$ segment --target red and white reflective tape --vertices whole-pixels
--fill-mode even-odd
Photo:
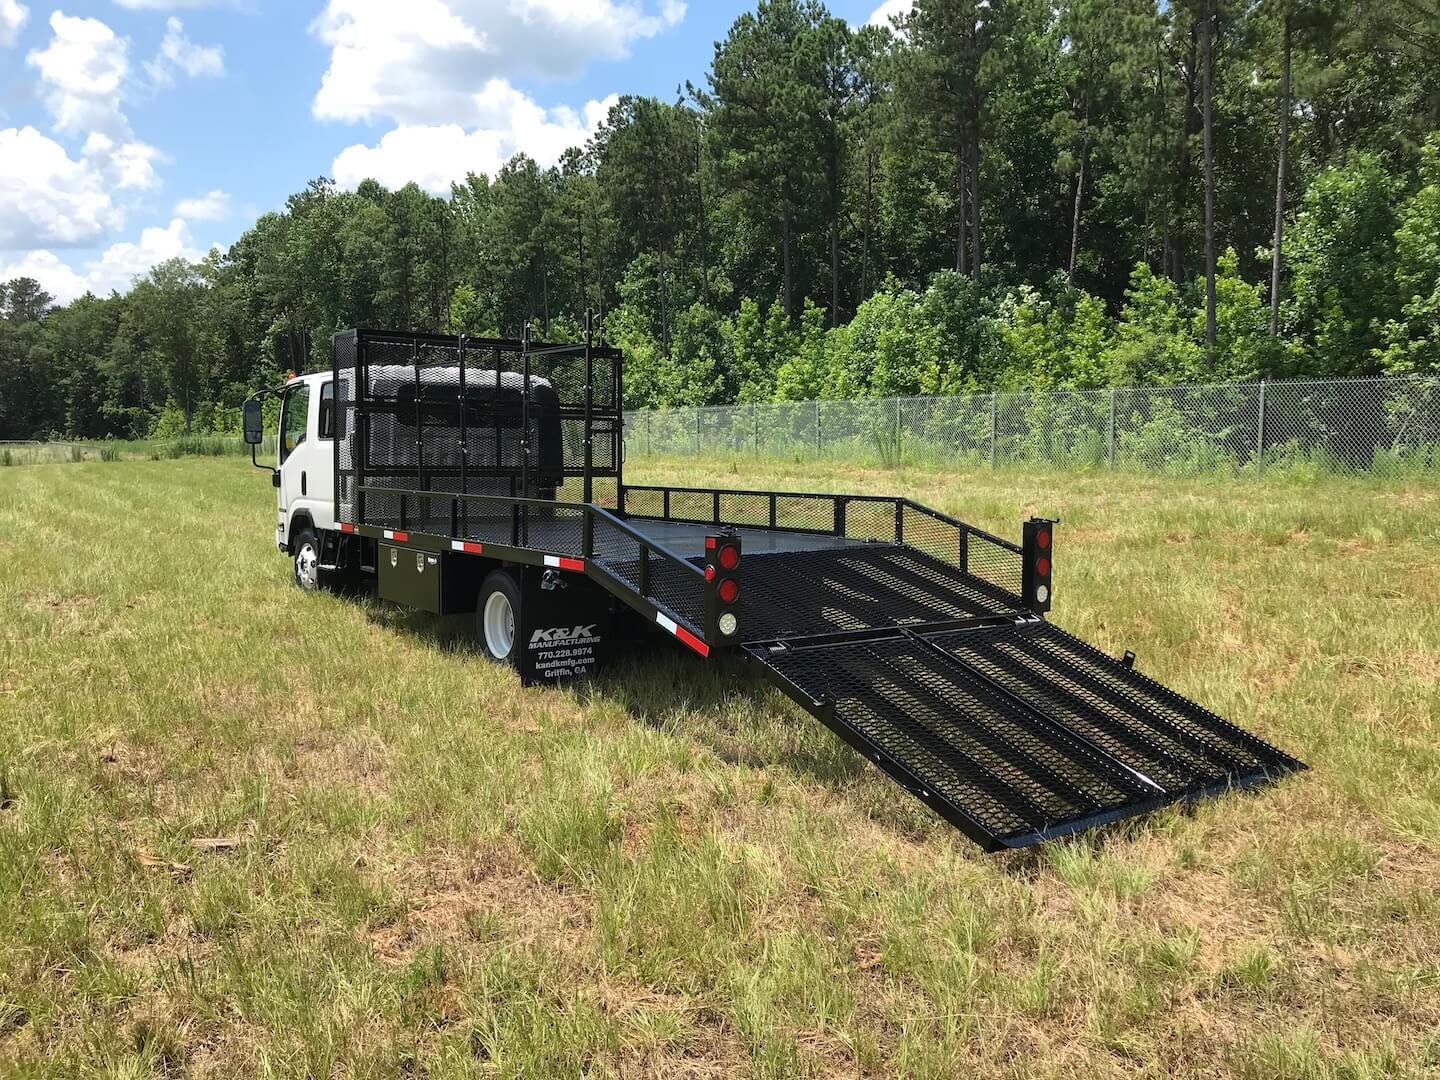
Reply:
[[[479,543],[465,541],[451,540],[451,550],[473,554],[483,554],[483,545]]]
[[[710,650],[706,643],[665,615],[657,611],[656,616],[656,623],[675,636],[703,657],[707,657]]]
[[[393,540],[401,542],[406,542],[409,538],[408,532],[391,530],[387,529],[383,531],[384,538],[388,540]]]
[[[342,523],[338,525],[340,532],[349,533],[355,533],[355,525],[350,523]]]
[[[544,565],[574,572],[585,572],[585,561],[565,557],[546,555],[544,559]]]

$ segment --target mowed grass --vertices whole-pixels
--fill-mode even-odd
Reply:
[[[1058,514],[1055,621],[1224,714],[1309,762],[1311,771],[1255,793],[1228,796],[1026,852],[986,857],[743,670],[710,668],[660,638],[628,650],[600,680],[569,690],[524,689],[473,651],[466,626],[366,602],[298,595],[272,542],[273,493],[263,475],[232,459],[41,466],[0,471],[0,1074],[22,1076],[1091,1076],[1392,1077],[1440,1071],[1440,489],[1358,480],[1299,485],[738,463],[707,473],[686,462],[632,462],[631,480],[907,494],[1012,537],[1030,512]]]

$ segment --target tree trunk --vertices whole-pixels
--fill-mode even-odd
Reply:
[[[1188,60],[1185,66],[1185,86],[1183,110],[1178,132],[1176,165],[1174,173],[1174,214],[1167,221],[1169,240],[1167,247],[1167,272],[1174,282],[1181,285],[1185,280],[1186,249],[1183,231],[1186,219],[1186,194],[1191,164],[1189,139],[1195,110],[1196,38],[1196,28],[1192,22]]]
[[[705,207],[703,176],[703,128],[697,144],[696,182],[701,269],[702,273],[702,298],[707,307],[710,303],[710,294],[708,272],[708,230]]]
[[[968,272],[966,254],[967,216],[966,217],[967,203],[966,165],[965,150],[963,144],[956,149],[955,173],[957,218],[955,245],[955,270],[963,275]]]
[[[1074,201],[1072,220],[1072,238],[1067,276],[1067,282],[1073,283],[1078,251],[1078,237],[1089,147],[1091,138],[1089,123],[1090,97],[1088,86],[1085,93],[1084,118],[1084,131]]]
[[[869,298],[869,262],[871,219],[873,200],[873,173],[874,157],[873,152],[867,142],[866,151],[866,192],[864,216],[862,232],[861,276],[859,303],[863,303]]]
[[[838,206],[834,215],[831,220],[830,227],[831,276],[831,301],[830,324],[832,328],[838,326],[839,316],[840,290],[839,229],[838,212]]]
[[[1214,354],[1217,336],[1216,316],[1215,192],[1213,131],[1214,31],[1214,0],[1207,0],[1202,17],[1201,32],[1203,99],[1203,132],[1205,211],[1206,303],[1206,340],[1212,366],[1215,360]]]
[[[981,187],[980,183],[981,161],[978,106],[978,102],[971,130],[970,163],[971,195],[970,199],[971,215],[971,256],[970,263],[972,276],[978,281],[982,266]]]
[[[661,311],[661,325],[660,329],[662,353],[668,358],[670,357],[670,322],[668,296],[668,277],[665,250],[663,246],[658,253],[659,282]]]
[[[782,309],[788,318],[793,317],[791,302],[792,284],[791,213],[788,205],[782,213]]]
[[[1277,176],[1272,254],[1269,333],[1272,338],[1277,337],[1281,289],[1282,247],[1285,206],[1285,189],[1288,159],[1289,124],[1291,107],[1290,86],[1292,32],[1292,16],[1287,12],[1284,18],[1283,32]]]

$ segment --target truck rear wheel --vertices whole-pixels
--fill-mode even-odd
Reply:
[[[500,569],[487,575],[480,587],[476,614],[478,635],[485,654],[495,662],[514,667],[518,666],[520,647],[517,641],[517,628],[520,624],[521,592],[519,582],[511,571]]]

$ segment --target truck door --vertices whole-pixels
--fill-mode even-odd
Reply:
[[[299,382],[288,388],[282,401],[278,450],[280,481],[278,492],[278,532],[281,543],[288,542],[289,523],[302,498],[302,477],[305,455],[302,450],[308,440],[310,386],[305,382]],[[308,476],[304,486],[308,489]]]

